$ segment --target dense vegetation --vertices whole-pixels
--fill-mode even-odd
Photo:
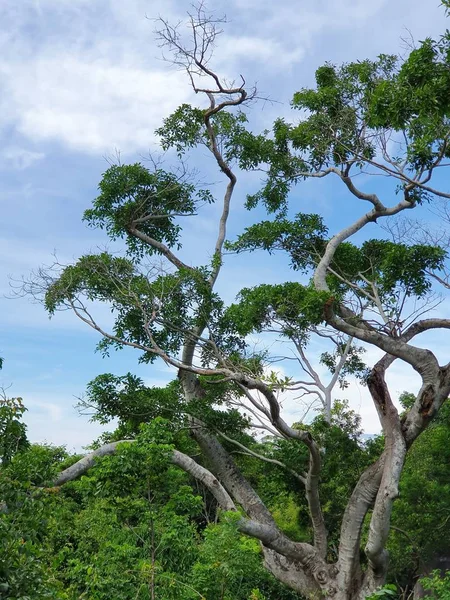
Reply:
[[[28,443],[21,416],[23,407],[20,399],[2,401],[2,439],[15,448],[13,452],[2,450],[0,492],[9,508],[0,517],[0,598],[37,600],[43,598],[66,600],[119,598],[126,600],[159,598],[179,600],[202,598],[209,600],[293,600],[301,597],[280,584],[262,567],[260,544],[238,533],[234,515],[221,512],[214,499],[191,478],[167,462],[167,448],[193,449],[187,433],[178,431],[167,421],[157,417],[151,424],[137,423],[133,414],[122,414],[121,428],[125,426],[137,442],[124,444],[116,454],[100,459],[88,475],[61,488],[50,487],[58,472],[78,459],[61,448]],[[450,415],[448,409],[420,439],[407,461],[401,484],[401,495],[395,508],[389,546],[391,553],[390,583],[394,583],[399,591],[412,585],[431,557],[448,551],[450,491]],[[311,432],[320,439],[325,452],[324,467],[327,484],[322,490],[326,521],[333,543],[337,543],[340,514],[359,473],[378,453],[382,439],[361,441],[358,417],[342,402],[336,402],[330,425],[318,416],[310,426]],[[301,541],[310,537],[307,507],[301,496],[298,484],[286,470],[241,456],[237,459],[243,471],[272,511],[280,527],[294,539]],[[263,443],[253,440],[248,447],[283,461],[290,450],[272,439]],[[337,469],[336,456],[340,456],[347,469]],[[123,433],[115,431],[111,438]],[[299,460],[307,461],[305,453]]]

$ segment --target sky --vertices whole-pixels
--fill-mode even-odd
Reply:
[[[11,283],[43,264],[50,264],[54,252],[61,262],[71,262],[84,253],[105,246],[106,240],[101,232],[86,228],[80,217],[96,196],[98,183],[110,160],[120,152],[122,162],[144,161],[158,149],[154,131],[177,106],[185,102],[198,103],[185,76],[163,60],[154,35],[155,19],[161,16],[175,22],[183,19],[191,3],[166,0],[24,0],[0,2],[0,202],[3,216],[0,231],[0,354],[5,360],[0,382],[9,395],[22,397],[28,409],[26,420],[31,440],[65,445],[78,450],[92,441],[101,431],[73,408],[89,381],[102,372],[139,374],[149,385],[162,385],[174,375],[165,364],[138,366],[136,353],[130,350],[112,354],[107,360],[94,351],[98,337],[66,312],[49,319],[42,306],[24,298],[11,298]],[[405,53],[405,38],[419,40],[442,33],[446,25],[438,0],[395,0],[303,0],[274,2],[267,0],[214,1],[216,15],[226,14],[228,21],[218,41],[214,62],[215,69],[231,79],[243,74],[249,83],[256,82],[260,95],[272,101],[253,104],[250,113],[252,128],[267,128],[276,116],[290,114],[289,103],[294,91],[313,84],[315,69],[326,61],[336,63],[374,57],[380,53]],[[292,278],[282,257],[254,256],[227,260],[219,289],[230,302],[241,287]],[[332,230],[344,224],[355,206],[341,203],[342,196],[330,182],[306,182],[297,193],[300,210],[321,212]],[[212,207],[192,223],[184,238],[187,258],[194,264],[201,264],[214,238],[218,207]],[[256,219],[242,207],[246,192],[258,190],[259,177],[242,174],[229,230],[230,238]],[[362,417],[365,430],[372,434],[380,427],[366,390],[354,385],[347,395]],[[388,375],[394,394],[417,384],[416,374],[395,363]],[[207,156],[197,155],[196,165],[211,173]],[[377,351],[369,350],[367,361],[376,360]],[[444,339],[432,339],[438,349],[444,347]],[[217,176],[215,189],[220,193],[222,181]],[[296,407],[289,408],[293,420]]]

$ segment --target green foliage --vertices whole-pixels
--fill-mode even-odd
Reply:
[[[149,502],[116,498],[111,500],[99,499],[93,501],[75,517],[73,537],[76,541],[70,554],[59,553],[67,566],[62,573],[74,598],[83,593],[90,598],[100,599],[114,597],[123,599],[150,598],[151,588],[162,598],[177,598],[171,582],[180,578],[196,558],[195,528],[186,515],[177,513],[173,502],[170,508],[160,509],[151,497]]]
[[[189,149],[199,144],[205,139],[204,124],[204,111],[187,104],[183,104],[171,115],[163,120],[163,126],[156,130],[157,135],[160,137],[162,149],[167,150],[174,147],[180,157]]]
[[[230,596],[229,591],[238,592],[240,598],[247,598],[254,586],[254,581],[249,580],[250,574],[260,571],[260,560],[258,542],[238,535],[235,524],[231,523],[223,523],[218,526],[211,526],[205,530],[205,542],[200,552],[199,559],[193,570],[193,586],[201,590],[207,600],[214,600],[218,598],[229,600],[237,596]]]
[[[366,600],[391,600],[399,595],[396,586],[391,584],[386,584],[388,585],[383,586],[375,591],[373,593],[366,597]]]
[[[109,422],[114,418],[118,418],[120,433],[131,432],[137,433],[139,424],[150,421],[157,417],[167,418],[173,421],[180,418],[181,404],[181,396],[178,382],[172,382],[164,388],[151,387],[145,386],[142,379],[129,373],[123,376],[118,376],[107,373],[98,376],[87,385],[86,394],[79,406],[88,410],[94,408],[95,412],[91,417],[93,421],[105,424]]]
[[[378,82],[374,89],[369,105],[370,124],[376,127],[391,127],[397,131],[406,129],[411,140],[407,153],[407,159],[413,169],[429,168],[442,151],[448,152],[443,145],[448,130],[450,78],[448,70],[448,40],[445,35],[438,43],[428,38],[412,51],[393,78]]]
[[[3,465],[7,464],[18,451],[24,448],[29,444],[26,436],[26,425],[22,422],[22,418],[27,409],[24,406],[21,398],[8,398],[5,396],[0,397],[0,460]]]
[[[428,597],[434,600],[450,600],[450,571],[447,571],[443,577],[439,571],[434,571],[427,577],[420,579],[420,583],[427,592],[427,597]]]
[[[395,293],[398,286],[402,286],[410,296],[422,297],[430,290],[431,283],[428,271],[441,269],[447,252],[442,248],[423,245],[416,245],[408,246],[404,244],[398,244],[384,240],[369,240],[363,244],[361,248],[362,259],[360,269],[363,273],[371,268],[370,279],[374,278],[383,297]]]
[[[271,506],[271,512],[278,527],[293,540],[301,542],[309,542],[309,535],[308,526],[305,527],[305,522],[304,507],[300,506],[298,500],[294,494],[281,494],[279,489],[274,503]]]
[[[231,305],[227,310],[224,317],[229,325],[242,335],[247,335],[253,332],[259,332],[275,323],[280,324],[281,332],[287,337],[302,339],[306,340],[312,325],[316,325],[324,321],[324,304],[330,300],[330,293],[317,291],[311,286],[307,286],[294,282],[288,282],[284,284],[272,285],[264,284],[251,289],[244,288],[239,295],[239,303]]]
[[[385,304],[395,303],[399,295],[404,294],[408,297],[423,297],[431,289],[432,281],[428,271],[438,270],[443,267],[446,256],[446,251],[439,247],[420,245],[409,245],[391,242],[387,240],[366,240],[359,248],[349,242],[344,243],[339,246],[331,266],[334,273],[328,276],[329,285],[334,289],[343,292],[348,291],[353,284],[357,286],[364,292],[373,293],[372,284],[376,285],[378,294]]]
[[[228,242],[226,246],[228,250],[237,252],[252,251],[259,249],[267,250],[271,253],[276,250],[284,250],[290,255],[292,267],[296,270],[306,272],[316,265],[317,255],[321,255],[325,247],[325,238],[327,230],[320,215],[299,213],[291,220],[284,218],[279,218],[274,221],[264,221],[247,228],[243,234],[239,235],[237,241],[233,243]]]
[[[212,292],[206,281],[207,271],[200,269],[181,269],[173,274],[156,274],[154,278],[140,272],[138,263],[126,258],[114,256],[104,252],[98,255],[87,255],[80,258],[76,264],[66,267],[55,281],[48,287],[45,297],[46,308],[52,315],[60,306],[71,306],[83,313],[84,300],[105,302],[109,304],[116,317],[113,331],[115,339],[103,338],[97,348],[107,354],[111,347],[120,348],[126,343],[137,345],[143,352],[140,359],[143,362],[151,362],[156,358],[151,348],[153,342],[170,354],[177,354],[185,338],[185,331],[194,327],[209,317],[213,323],[221,315],[222,303],[218,296]]]
[[[413,405],[416,399],[416,398],[415,394],[408,392],[405,391],[401,393],[399,397],[399,401],[401,405],[404,409],[409,410]]]
[[[12,600],[31,600],[64,598],[61,587],[57,582],[52,581],[46,561],[42,559],[45,555],[39,538],[43,531],[40,520],[43,515],[43,511],[37,503],[33,503],[33,507],[22,505],[22,514],[27,510],[28,519],[23,517],[15,522],[5,516],[0,516],[0,598]],[[32,527],[37,527],[36,535],[32,535]],[[34,514],[34,519],[31,515],[32,510]]]
[[[180,158],[184,155],[186,151],[202,144],[209,146],[210,142],[205,120],[205,111],[199,109],[187,104],[183,104],[171,115],[163,121],[163,126],[157,129],[156,132],[160,139],[162,150],[174,148]],[[244,125],[247,121],[246,115],[242,112],[231,113],[223,111],[219,111],[209,117],[209,124],[214,133],[217,145],[221,147],[227,160],[232,159],[236,145],[247,134]]]
[[[10,477],[19,481],[26,482],[33,486],[39,486],[50,485],[60,470],[65,467],[65,462],[68,458],[65,448],[43,444],[32,444],[25,447],[15,454],[13,459],[8,466],[7,472]]]
[[[154,247],[150,246],[139,238],[129,235],[131,229],[139,228],[140,233],[170,247],[179,246],[180,226],[175,223],[175,217],[193,215],[197,202],[213,201],[207,192],[195,189],[193,185],[181,182],[174,174],[158,169],[152,172],[139,163],[131,165],[116,165],[109,168],[104,174],[99,186],[100,194],[93,203],[93,208],[85,211],[84,220],[92,227],[105,229],[111,239],[125,238],[130,255],[141,256],[157,252]]]
[[[409,451],[400,483],[400,495],[394,506],[392,520],[394,527],[390,535],[389,548],[391,556],[391,574],[403,585],[411,581],[421,565],[426,564],[437,555],[448,553],[448,539],[450,539],[450,483],[450,405],[446,402],[437,417],[424,432]],[[404,393],[402,402],[407,408],[413,400],[413,395]]]
[[[331,263],[332,274],[328,275],[328,284],[335,294],[342,295],[357,286],[364,292],[372,293],[371,284],[376,285],[380,297],[385,303],[393,302],[400,293],[404,293],[408,296],[422,297],[430,290],[432,282],[429,272],[442,270],[447,254],[443,248],[424,245],[409,245],[391,242],[387,240],[372,240],[366,241],[359,247],[349,242],[340,244]],[[319,215],[298,214],[293,220],[283,219],[261,222],[246,229],[234,243],[228,243],[228,249],[238,252],[262,249],[270,253],[277,250],[287,252],[290,257],[292,269],[308,273],[314,269],[322,256],[328,242],[327,231]]]
[[[239,303],[231,306],[225,313],[229,328],[234,328],[243,335],[253,332],[260,332],[267,328],[274,329],[274,322],[283,335],[304,343],[308,341],[312,326],[326,321],[325,308],[331,300],[344,298],[350,294],[358,297],[366,304],[376,288],[377,297],[368,304],[378,311],[377,300],[382,302],[384,314],[397,323],[399,307],[403,305],[405,297],[423,297],[431,290],[432,278],[429,273],[443,268],[447,253],[441,248],[432,246],[399,244],[384,240],[368,240],[359,247],[349,242],[340,244],[331,263],[331,272],[327,277],[330,295],[319,293],[312,287],[290,282],[279,286],[262,285],[249,290],[244,288],[239,294]],[[260,249],[269,251],[282,250],[289,254],[293,269],[311,273],[323,254],[327,243],[327,231],[318,215],[306,215],[298,214],[293,220],[281,219],[259,223],[249,228],[233,243],[228,243],[228,248],[238,252]],[[356,348],[352,348],[340,380],[341,385],[345,385],[345,374],[354,374],[364,379],[366,370]],[[335,365],[337,356],[326,353],[321,359],[330,369]]]
[[[114,301],[118,304],[126,297],[125,286],[134,284],[137,288],[139,284],[145,285],[145,281],[137,275],[133,263],[125,258],[112,256],[106,252],[96,255],[86,255],[80,258],[76,264],[66,267],[58,279],[48,287],[45,297],[45,305],[50,314],[54,313],[57,308],[67,300],[73,302],[79,293],[85,295],[89,300]]]
[[[377,141],[380,135],[388,138],[398,131],[406,142],[398,157],[393,158],[394,163],[403,165],[406,173],[412,176],[417,171],[428,169],[444,156],[448,156],[450,152],[447,142],[450,111],[450,77],[448,68],[450,37],[447,32],[438,42],[426,38],[403,62],[395,56],[382,54],[375,60],[365,60],[338,66],[328,63],[316,69],[316,87],[311,89],[304,88],[293,95],[292,107],[304,114],[298,123],[290,123],[283,119],[276,119],[270,136],[268,130],[260,135],[247,134],[239,137],[235,153],[243,169],[267,167],[267,179],[262,189],[248,198],[248,207],[252,208],[259,202],[263,202],[269,212],[286,212],[288,196],[292,185],[305,178],[330,168],[344,171],[348,165],[360,169],[375,160],[378,152]],[[409,193],[403,183],[401,188],[412,203],[429,199],[428,191],[415,187]]]
[[[318,415],[311,425],[311,432],[314,438],[323,450],[322,461],[323,461],[320,492],[326,522],[330,537],[337,544],[340,531],[342,517],[349,498],[360,476],[361,472],[376,460],[382,451],[376,444],[364,444],[361,439],[361,418],[357,413],[349,408],[348,402],[336,400],[332,407],[330,424],[327,423],[322,415]]]
[[[376,81],[393,75],[396,62],[395,56],[380,56],[377,61],[364,61],[336,67],[328,63],[316,70],[316,90],[304,89],[294,94],[292,105],[295,109],[307,110],[309,116],[290,131],[290,138],[294,149],[306,152],[311,170],[318,170],[331,166],[339,166],[356,154],[363,159],[372,159],[375,153],[375,148],[370,141],[370,137],[361,138],[360,133],[361,117],[365,119],[369,100]]]
[[[293,600],[299,597],[280,586],[263,568],[261,563],[260,548],[257,541],[240,535],[236,530],[236,514],[217,525],[207,527],[204,533],[205,542],[200,549],[199,558],[192,570],[192,585],[197,589],[201,590],[204,600],[249,600],[275,597],[279,600]]]
[[[74,600],[82,595],[99,600],[110,597],[150,599],[150,587],[167,600],[192,600],[196,598],[242,600],[273,597],[292,600],[298,596],[280,586],[263,568],[258,543],[237,534],[234,514],[220,523],[205,525],[204,500],[186,474],[170,464],[168,457],[174,445],[186,449],[190,442],[178,432],[178,425],[170,419],[156,418],[134,425],[135,442],[121,445],[116,454],[102,458],[86,475],[55,493],[34,487],[50,484],[56,473],[77,458],[67,456],[63,449],[36,445],[20,449],[0,472],[0,496],[8,505],[8,512],[0,514],[0,591],[0,597],[15,598]],[[443,412],[412,448],[401,483],[400,496],[394,508],[393,522],[412,538],[413,543],[395,528],[390,537],[391,565],[400,583],[405,583],[415,563],[418,548],[422,562],[444,548],[450,534],[447,516],[450,494],[448,490],[449,407],[444,406]],[[318,416],[310,426],[298,425],[310,431],[323,450],[321,494],[326,522],[332,544],[337,542],[344,506],[361,470],[376,459],[382,449],[378,439],[362,444],[359,417],[342,401],[333,406],[331,424]],[[297,541],[309,541],[312,535],[302,487],[287,471],[248,457],[237,457],[244,473],[266,502],[281,529]],[[255,451],[280,460],[297,471],[306,468],[309,459],[303,446],[291,440],[267,440],[262,443],[247,437],[243,442]],[[100,394],[113,383],[110,375],[100,385]],[[131,404],[124,409],[124,418],[139,406]],[[103,409],[112,413],[116,400],[110,406],[106,400]],[[137,382],[127,376],[123,381],[133,386]],[[376,592],[377,598],[386,592],[384,588]],[[145,391],[137,385],[137,397]]]
[[[67,457],[63,449],[36,445],[20,449],[8,464],[0,469],[0,498],[6,502],[9,511],[0,513],[0,598],[16,600],[64,600],[120,598],[124,600],[149,600],[153,596],[171,600],[215,599],[250,600],[276,597],[282,600],[294,600],[297,595],[284,589],[263,567],[258,543],[239,534],[236,528],[237,515],[231,514],[220,523],[205,524],[204,501],[186,473],[170,464],[169,455],[175,443],[185,443],[173,422],[157,417],[138,426],[134,442],[121,444],[114,455],[104,457],[84,476],[60,489],[35,487],[50,484],[56,473],[78,457]]]
[[[89,413],[92,420],[105,424],[114,419],[119,419],[119,424],[113,434],[104,434],[99,441],[103,442],[135,437],[144,423],[170,423],[170,429],[187,427],[186,415],[198,416],[206,426],[210,426],[214,431],[218,430],[231,435],[238,435],[248,427],[248,418],[230,406],[235,393],[240,393],[237,389],[232,388],[219,377],[200,377],[199,381],[204,393],[187,402],[182,395],[179,382],[174,380],[164,388],[149,387],[139,378],[128,373],[124,376],[117,376],[110,374],[104,374],[97,377],[88,384],[85,397],[79,404],[80,409]],[[187,443],[186,437],[181,435],[177,435],[177,443]],[[244,368],[253,369],[253,364],[249,363]]]
[[[8,464],[0,469],[0,497],[7,507],[7,511],[0,511],[0,598],[15,600],[66,599],[62,584],[55,578],[51,564],[53,556],[47,545],[47,538],[51,528],[49,516],[52,509],[58,507],[52,495],[33,487],[33,483],[41,484],[55,468],[54,460],[60,461],[63,456],[62,449],[34,445],[19,450]]]

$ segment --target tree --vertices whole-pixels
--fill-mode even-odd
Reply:
[[[256,90],[246,91],[245,82],[226,84],[210,66],[219,24],[201,8],[189,18],[191,37],[186,42],[179,27],[160,21],[159,40],[171,52],[172,62],[186,70],[195,92],[208,100],[204,109],[183,105],[158,130],[163,150],[174,149],[180,159],[200,145],[206,146],[226,183],[222,199],[188,180],[185,167],[168,173],[157,163],[152,171],[141,164],[111,166],[103,176],[95,202],[83,217],[88,224],[105,230],[110,239],[122,239],[127,247],[124,257],[105,252],[83,256],[74,264],[41,271],[24,286],[35,296],[41,294],[50,315],[65,307],[101,335],[100,350],[130,346],[139,350],[141,363],[161,359],[178,371],[166,406],[153,405],[155,415],[169,410],[180,427],[188,427],[203,456],[198,462],[186,452],[173,448],[168,459],[206,487],[224,511],[236,512],[239,531],[262,542],[265,565],[281,582],[306,596],[345,599],[363,598],[384,583],[387,571],[387,543],[392,509],[407,451],[439,411],[450,393],[450,366],[440,365],[432,349],[412,345],[412,340],[425,331],[450,328],[450,319],[434,316],[422,317],[428,306],[433,279],[445,267],[446,253],[441,248],[371,239],[359,245],[348,240],[369,225],[450,195],[432,183],[449,158],[450,69],[450,34],[437,41],[426,39],[402,61],[392,55],[336,67],[328,63],[316,71],[316,87],[295,93],[292,107],[304,111],[297,124],[278,119],[271,130],[258,135],[246,129],[245,105],[256,98]],[[267,372],[267,354],[253,354],[244,337],[248,332],[275,332],[293,343],[304,365],[310,335],[333,337],[336,353],[325,352],[323,360],[338,378],[346,371],[364,376],[383,428],[385,446],[378,458],[362,471],[342,515],[337,557],[330,551],[326,524],[319,496],[322,460],[320,443],[306,426],[288,424],[282,415],[283,394],[297,386],[310,391],[309,383]],[[289,255],[292,268],[302,275],[282,285],[243,290],[236,304],[228,308],[214,290],[223,264],[227,222],[236,185],[236,169],[266,171],[267,178],[261,190],[247,198],[248,209],[260,204],[277,217],[250,227],[227,247],[237,253],[250,250],[283,251]],[[236,446],[245,453],[289,471],[304,488],[314,537],[307,542],[291,540],[276,523],[273,516],[231,457]],[[334,177],[348,197],[370,207],[367,211],[352,203],[353,221],[338,232],[329,233],[320,216],[301,213],[290,219],[288,208],[294,185],[303,179]],[[222,205],[215,247],[194,266],[182,257],[182,223],[213,201]],[[418,372],[423,382],[406,414],[400,417],[385,380],[386,370],[398,359]],[[307,464],[289,465],[246,446],[245,429],[261,428],[289,444],[292,457],[298,448],[307,449]],[[105,380],[96,393],[100,401],[138,400],[143,391],[135,379]],[[122,442],[110,441],[59,474],[54,483],[58,487],[86,472],[99,457],[115,453]],[[380,189],[387,199],[356,184],[360,173],[386,176],[393,186]],[[353,339],[384,351],[384,356],[366,373]],[[116,319],[110,331],[95,318],[95,302],[109,303]]]
[[[8,463],[16,452],[22,448],[27,446],[28,442],[26,434],[26,425],[20,420],[26,410],[24,406],[21,398],[8,398],[4,389],[0,389],[0,463],[4,465]],[[3,365],[3,360],[0,356],[0,370]]]
[[[58,471],[65,466],[63,460],[65,453],[62,448],[53,448],[42,446],[29,445],[21,447],[7,463],[2,463],[0,467],[0,497],[3,501],[0,505],[0,598],[17,599],[21,598],[66,599],[59,582],[52,575],[52,561],[49,557],[48,545],[45,541],[51,529],[49,525],[50,508],[59,504],[49,494],[34,486],[41,486],[53,478]]]
[[[0,461],[3,465],[7,464],[18,450],[27,446],[28,442],[26,434],[26,426],[21,420],[23,415],[26,410],[24,406],[21,398],[8,398],[3,391],[0,396]]]

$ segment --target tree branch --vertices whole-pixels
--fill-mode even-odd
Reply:
[[[208,488],[215,498],[222,509],[228,511],[236,510],[236,506],[229,495],[217,479],[207,470],[187,455],[174,449],[171,453],[169,458],[172,463],[191,475]],[[129,443],[133,443],[135,440],[122,440],[111,443],[102,446],[98,449],[87,455],[60,473],[53,483],[53,487],[58,487],[79,477],[84,474],[95,465],[99,458],[116,453],[119,444]]]
[[[267,457],[259,453],[255,452],[243,444],[234,439],[229,437],[224,433],[219,431],[218,434],[224,439],[230,443],[235,445],[243,450],[243,454],[250,457],[254,457],[262,461],[279,466],[280,467],[287,471],[295,478],[304,485],[306,484],[306,478],[296,472],[285,464],[278,460]]]
[[[194,268],[186,264],[182,261],[164,244],[145,234],[135,227],[131,226],[128,229],[129,234],[134,237],[136,237],[145,243],[159,251],[162,255],[166,257],[177,269],[184,269],[193,271]]]

